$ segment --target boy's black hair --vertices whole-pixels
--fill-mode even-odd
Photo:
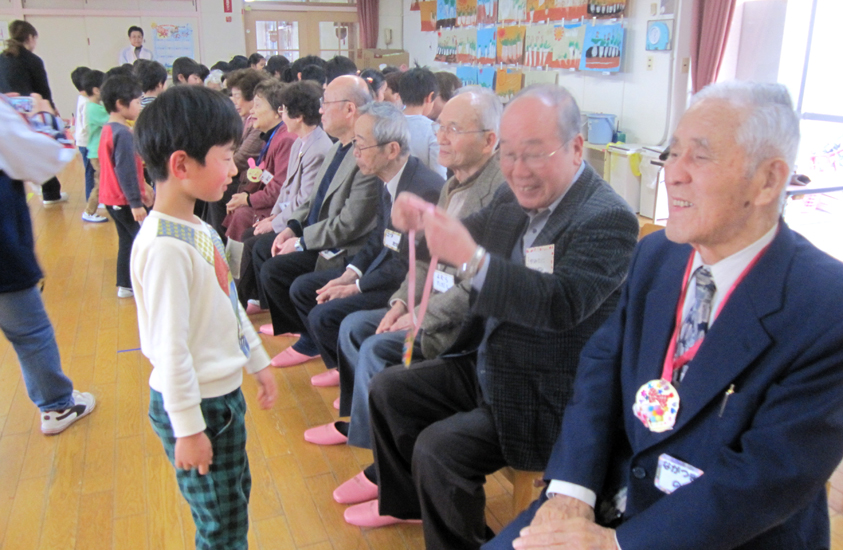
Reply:
[[[254,66],[258,64],[261,60],[265,59],[265,57],[259,53],[255,52],[248,57],[249,66],[254,68]]]
[[[377,92],[385,83],[385,77],[379,70],[370,68],[362,71],[359,76],[365,80],[369,86],[373,98],[377,97]]]
[[[320,100],[323,94],[322,88],[314,82],[309,80],[302,80],[288,85],[283,91],[280,102],[284,105],[288,115],[291,118],[303,117],[303,122],[310,126],[317,126],[321,121],[321,116],[319,112],[320,106]]]
[[[140,83],[144,93],[155,90],[160,85],[165,84],[168,76],[167,72],[163,65],[156,61],[152,60],[138,59],[134,66],[134,72]]]
[[[173,83],[176,84],[181,84],[178,75],[184,76],[185,84],[190,75],[201,75],[201,65],[189,57],[181,57],[173,60],[172,71]]]
[[[290,67],[293,81],[298,79],[298,75],[307,65],[316,65],[323,68],[326,62],[318,56],[308,55],[309,56],[301,57],[292,62]]]
[[[385,77],[391,73],[398,72],[400,73],[400,69],[397,67],[389,65],[380,70]]]
[[[274,55],[268,58],[264,70],[274,77],[275,73],[279,73],[279,76],[283,78],[284,74],[284,71],[290,64],[289,60],[284,56],[280,55]]]
[[[446,102],[448,101],[453,97],[456,90],[462,87],[462,81],[453,73],[446,71],[435,72],[434,74],[436,78],[438,87],[438,95]]]
[[[70,76],[73,84],[77,91],[84,91],[84,76],[92,70],[87,67],[83,66],[79,66],[72,71]]]
[[[242,69],[250,67],[248,58],[242,55],[235,55],[229,62],[231,70],[235,70]]]
[[[272,78],[264,72],[249,68],[233,71],[226,76],[226,87],[229,89],[238,88],[242,96],[245,101],[252,101],[254,98],[255,87],[264,80]]]
[[[230,99],[219,92],[204,87],[192,86],[179,86],[168,89],[153,102],[144,108],[134,127],[136,149],[144,161],[153,182],[162,182],[168,179],[168,165],[171,155],[177,151],[184,151],[191,158],[203,165],[210,149],[215,146],[222,146],[232,143],[238,146],[242,133],[242,121]]]
[[[321,86],[326,84],[327,78],[325,69],[317,65],[307,65],[301,69],[300,73],[301,75],[301,80],[311,80],[317,82]]]
[[[142,91],[140,83],[133,75],[115,75],[105,79],[102,85],[100,94],[101,100],[105,109],[109,114],[117,111],[117,104],[119,100],[124,106],[128,106],[133,100],[142,96]]]
[[[133,67],[130,65],[121,65],[110,68],[105,74],[106,79],[114,76],[121,75],[126,76],[130,75],[134,75]]]
[[[102,71],[96,70],[91,70],[83,76],[82,81],[85,92],[90,96],[94,94],[94,88],[101,88],[106,76]]]
[[[232,70],[228,62],[224,61],[219,61],[210,67],[211,70],[220,70],[224,73],[230,72]]]
[[[339,76],[346,75],[357,75],[357,65],[349,58],[344,56],[338,55],[325,63],[324,70],[325,68],[328,83],[329,83]]]
[[[403,73],[399,85],[399,94],[405,106],[418,106],[423,104],[425,99],[433,92],[433,98],[434,100],[438,92],[438,84],[434,73],[425,68],[414,68]]]
[[[132,32],[136,32],[134,31],[140,32],[142,36],[144,36],[144,32],[142,28],[138,26],[130,26],[128,30],[127,36],[131,37]]]
[[[397,94],[399,93],[401,77],[404,75],[399,71],[394,71],[384,75],[388,87],[393,93]]]
[[[200,64],[200,71],[199,76],[202,80],[203,82],[206,80],[210,73],[210,69],[206,66],[204,64]]]

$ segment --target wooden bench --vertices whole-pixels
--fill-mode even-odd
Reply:
[[[528,507],[532,501],[536,500],[544,487],[543,472],[517,470],[510,467],[506,467],[499,471],[512,484],[513,488],[512,494],[513,498],[513,511],[516,516]]]

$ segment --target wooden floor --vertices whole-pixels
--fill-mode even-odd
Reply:
[[[135,302],[116,298],[115,273],[117,241],[113,223],[89,224],[79,220],[84,206],[81,165],[76,161],[61,176],[64,189],[71,194],[71,202],[45,209],[36,195],[30,200],[40,261],[46,274],[45,302],[55,328],[65,370],[78,389],[96,394],[97,411],[59,436],[47,437],[40,434],[37,410],[28,399],[14,351],[0,335],[0,550],[193,549],[193,526],[190,514],[176,488],[174,473],[146,417],[150,365],[138,350]],[[423,538],[420,526],[398,526],[366,531],[343,523],[343,507],[331,500],[332,489],[371,462],[371,452],[345,446],[317,447],[302,439],[304,429],[336,419],[332,403],[339,389],[312,387],[309,378],[325,369],[320,360],[302,366],[274,371],[279,388],[279,398],[273,410],[261,411],[254,402],[255,385],[248,376],[243,389],[250,408],[247,414],[248,448],[253,479],[249,541],[252,549],[423,549]],[[510,484],[498,474],[487,480],[487,522],[496,531],[513,517]],[[843,550],[843,516],[835,515],[832,522],[835,549]],[[263,338],[268,352],[274,355],[293,342],[285,338]],[[265,316],[254,318],[256,325],[269,321]]]

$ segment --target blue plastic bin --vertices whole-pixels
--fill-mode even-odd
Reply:
[[[601,145],[611,142],[614,135],[616,116],[611,114],[588,114],[588,141],[594,144]]]

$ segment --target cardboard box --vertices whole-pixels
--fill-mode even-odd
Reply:
[[[375,69],[379,69],[382,64],[400,67],[402,64],[409,65],[409,53],[403,50],[391,49],[359,49],[357,50],[352,50],[350,57],[356,64],[359,70],[370,68]]]

